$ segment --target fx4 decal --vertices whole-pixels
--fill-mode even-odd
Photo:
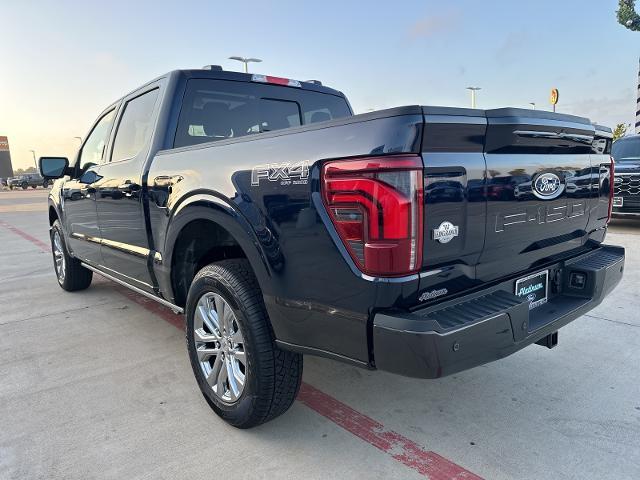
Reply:
[[[260,165],[253,168],[251,175],[251,182],[252,186],[259,186],[261,182],[267,181],[270,182],[278,182],[281,186],[294,185],[305,185],[308,183],[309,171],[309,161],[302,161],[293,163],[288,162],[275,164]]]

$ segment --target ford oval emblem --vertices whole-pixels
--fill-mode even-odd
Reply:
[[[533,183],[533,192],[535,196],[541,199],[554,199],[561,195],[564,189],[564,186],[561,182],[559,176],[553,173],[547,172],[548,173],[543,173],[537,176]]]

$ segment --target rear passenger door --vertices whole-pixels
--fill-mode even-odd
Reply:
[[[114,133],[107,159],[100,171],[101,178],[96,185],[96,203],[101,240],[103,268],[110,274],[130,284],[147,291],[153,291],[153,283],[148,265],[151,252],[146,226],[143,170],[148,157],[159,104],[160,85],[152,85],[125,98],[114,128]]]

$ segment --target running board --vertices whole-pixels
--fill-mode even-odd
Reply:
[[[82,266],[100,275],[133,291],[157,302],[173,310],[176,314],[180,314],[184,312],[183,308],[169,302],[152,294],[125,282],[97,268],[87,264],[85,262],[81,262]]]

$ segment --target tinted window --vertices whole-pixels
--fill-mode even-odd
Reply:
[[[617,162],[633,161],[636,162],[640,159],[640,136],[618,140],[614,143],[612,149],[612,155]]]
[[[252,83],[206,79],[193,79],[188,82],[173,146],[178,147],[276,130],[349,116],[350,112],[346,100],[342,97],[294,88]]]
[[[155,89],[131,100],[126,103],[124,112],[119,123],[115,139],[111,157],[111,161],[118,161],[133,158],[145,147],[151,136],[153,126],[152,121],[153,112],[159,90]]]
[[[79,161],[81,173],[92,166],[100,163],[102,159],[110,130],[114,119],[115,111],[114,109],[102,117],[95,126],[83,146]]]

